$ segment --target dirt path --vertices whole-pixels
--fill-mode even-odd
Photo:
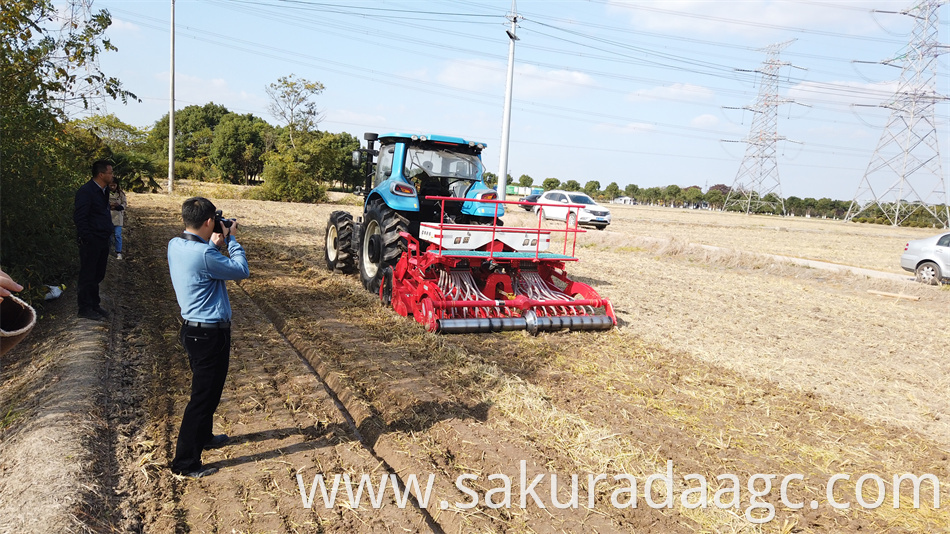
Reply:
[[[331,207],[223,201],[218,205],[247,223],[240,237],[248,252],[252,277],[230,287],[235,323],[231,369],[215,428],[232,436],[231,445],[205,454],[205,461],[221,468],[218,474],[196,481],[172,476],[167,469],[189,385],[187,361],[175,338],[177,309],[168,281],[165,242],[180,231],[176,212],[181,199],[138,195],[131,198],[127,261],[111,267],[109,296],[117,309],[109,334],[99,333],[106,357],[101,359],[102,392],[91,411],[102,414],[100,426],[78,433],[98,460],[61,484],[81,501],[69,530],[142,532],[950,532],[946,512],[932,507],[928,482],[922,483],[921,509],[909,506],[910,488],[901,486],[902,508],[891,508],[891,477],[900,473],[933,474],[942,482],[945,503],[950,476],[939,416],[921,433],[906,428],[907,417],[921,418],[883,389],[867,400],[872,409],[842,404],[847,384],[816,388],[795,386],[848,372],[810,357],[811,343],[798,337],[813,324],[769,315],[778,305],[800,310],[819,305],[818,319],[873,302],[849,277],[817,278],[806,269],[734,263],[684,250],[653,250],[607,232],[593,234],[572,274],[589,281],[616,302],[623,327],[600,334],[436,336],[383,307],[352,278],[322,270],[322,224]],[[434,481],[427,507],[415,499],[400,506],[396,492],[387,492],[377,507],[342,502],[326,508],[318,490],[312,508],[304,507],[298,475],[308,492],[317,474],[391,480],[401,492],[414,479]],[[43,399],[26,404],[16,399],[46,376],[22,372],[45,350],[36,339],[16,349],[17,367],[4,366],[0,408],[22,414],[2,427],[2,447],[10,447],[42,412]],[[853,503],[856,479],[870,472],[889,482],[884,507],[837,509],[830,506],[824,483],[838,472],[851,476],[833,487],[832,497]],[[775,507],[775,518],[759,526],[767,511],[753,507],[747,481],[755,474],[777,474],[765,502]],[[882,351],[873,373],[903,373],[893,385],[922,384],[906,359],[889,360]],[[0,497],[25,509],[42,504],[39,496],[12,497],[29,481],[11,481],[5,470]],[[697,508],[681,497],[699,481],[688,473],[708,480],[707,506]],[[712,498],[730,482],[725,473],[739,480],[735,507],[715,506]],[[796,473],[786,501],[806,505],[800,510],[785,505],[777,491],[783,476]],[[835,329],[811,331],[818,342],[849,337]],[[739,333],[747,320],[759,328],[752,346]],[[17,470],[8,448],[0,448],[0,465]],[[629,477],[636,477],[638,505],[630,508]],[[538,502],[521,490],[536,478]],[[505,499],[505,478],[511,481],[510,506],[494,506]],[[943,411],[942,398],[918,397]],[[931,379],[938,384],[948,373],[937,367]],[[822,294],[817,304],[793,296]],[[940,310],[943,300],[924,300],[924,305]],[[868,483],[864,500],[874,502],[876,494]],[[77,483],[99,488],[93,492],[76,491]],[[862,346],[852,339],[834,350]],[[715,315],[731,317],[735,331]],[[74,362],[71,350],[59,357]],[[687,290],[673,293],[677,281]],[[651,474],[657,483],[644,489]]]

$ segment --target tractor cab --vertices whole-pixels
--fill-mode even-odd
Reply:
[[[440,202],[426,198],[434,196],[487,200],[496,199],[497,193],[483,183],[484,168],[480,157],[485,145],[460,138],[434,135],[410,135],[394,133],[379,136],[380,145],[370,193],[367,198],[367,203],[378,195],[387,206],[402,213],[414,228],[419,222],[453,222],[461,224],[491,224],[496,215],[494,206],[478,202],[450,201],[445,203],[444,214]],[[498,217],[504,214],[503,206],[498,205]]]

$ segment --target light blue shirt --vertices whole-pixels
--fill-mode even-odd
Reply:
[[[222,322],[231,320],[231,309],[226,286],[226,280],[239,280],[249,277],[249,269],[244,249],[233,236],[228,236],[227,242],[229,257],[225,256],[213,245],[196,236],[200,241],[192,241],[179,237],[169,240],[167,256],[171,278],[183,319],[198,322]]]

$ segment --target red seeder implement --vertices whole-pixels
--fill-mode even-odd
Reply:
[[[617,324],[610,300],[601,297],[591,286],[568,278],[564,269],[566,262],[578,261],[574,256],[577,234],[585,231],[566,225],[564,229],[542,229],[540,217],[536,228],[500,227],[496,216],[494,225],[472,225],[420,222],[419,240],[404,231],[401,235],[406,239],[408,249],[394,266],[386,270],[379,297],[390,303],[399,314],[413,317],[430,331],[442,333],[475,333],[525,330],[534,335],[540,332],[562,330],[609,330]],[[563,253],[548,253],[552,232],[565,234]],[[474,201],[456,197],[427,197],[441,202],[450,201]],[[519,203],[509,201],[481,200],[498,205]],[[571,255],[566,254],[569,237],[573,237]]]

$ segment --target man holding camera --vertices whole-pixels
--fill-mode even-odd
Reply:
[[[226,280],[239,280],[249,277],[249,268],[243,247],[235,239],[237,224],[235,220],[222,219],[212,202],[200,196],[184,200],[181,211],[186,231],[169,241],[167,254],[171,278],[184,321],[180,333],[180,340],[188,355],[192,374],[191,397],[184,411],[171,471],[190,478],[198,478],[215,473],[217,468],[202,466],[201,450],[223,446],[229,439],[226,434],[212,435],[213,415],[220,401],[228,369],[231,339],[231,309],[226,286]],[[228,257],[220,251],[220,246],[227,244]]]

